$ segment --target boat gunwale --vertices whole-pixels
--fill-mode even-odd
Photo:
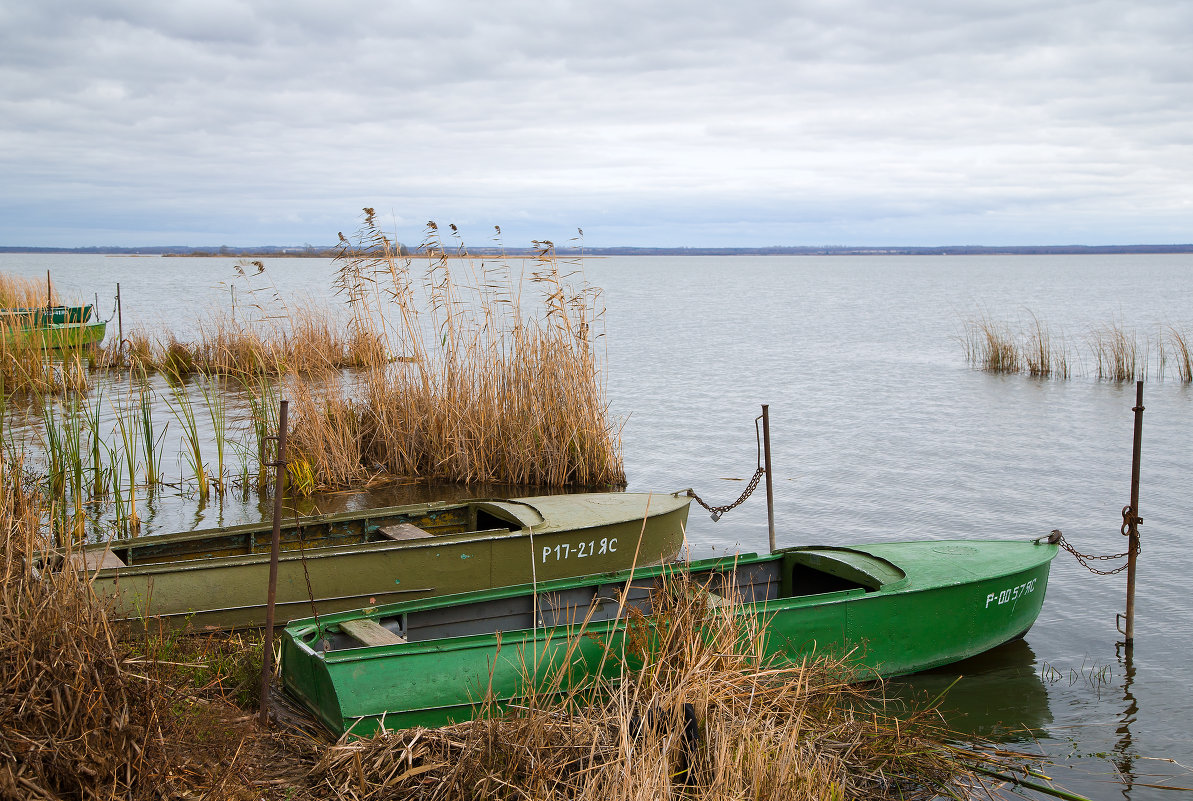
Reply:
[[[624,585],[632,581],[654,579],[669,573],[716,572],[718,568],[765,563],[781,559],[784,554],[812,549],[821,546],[805,546],[778,550],[770,554],[747,553],[729,557],[717,557],[686,563],[674,562],[637,568],[631,575],[629,570],[553,580],[536,585],[526,584],[405,601],[319,616],[317,625],[312,617],[294,620],[285,627],[286,636],[307,656],[316,658],[328,665],[406,654],[412,655],[445,650],[444,644],[449,643],[452,651],[491,646],[498,633],[481,633],[388,645],[318,651],[310,647],[302,638],[315,631],[311,642],[318,641],[324,632],[341,621],[364,617],[375,619],[397,616],[409,612],[444,608],[459,604],[462,599],[478,602],[523,596],[530,593],[543,596],[559,589],[577,589],[577,578],[593,578],[579,586],[594,587],[611,583]],[[790,596],[743,603],[740,613],[764,616],[811,606],[830,606],[898,595],[910,596],[1001,579],[1036,570],[1053,560],[1059,551],[1057,545],[1029,540],[940,540],[932,543],[1033,546],[1042,549],[1042,558],[1022,562],[998,571],[955,581],[909,586],[910,573],[900,568],[906,577],[873,590],[857,588],[815,594]],[[577,627],[580,623],[524,628],[501,632],[502,636],[541,631],[552,632]],[[590,623],[581,630],[598,632],[624,623],[624,617]],[[865,553],[864,546],[852,547],[827,546],[839,550]],[[895,546],[912,543],[889,543]]]
[[[308,548],[287,548],[279,553],[279,563],[358,554],[380,554],[392,551],[410,551],[487,543],[538,536],[545,537],[572,536],[576,533],[632,523],[642,519],[635,515],[606,520],[580,527],[566,527],[548,524],[540,528],[530,526],[511,530],[496,528],[435,535],[423,539],[400,540],[381,539],[376,541],[339,543]],[[190,558],[110,567],[86,571],[94,578],[103,579],[249,566],[270,560],[270,552],[262,550],[257,552],[216,556],[198,554]],[[271,533],[272,525],[249,524],[243,527],[201,530],[160,535],[163,539],[152,541],[142,538],[128,544],[116,539],[85,546],[79,550],[134,550],[146,547],[156,547],[201,540],[203,532],[222,532],[215,536],[227,538],[254,533]],[[401,507],[383,507],[365,514],[347,513],[300,519],[300,526],[396,516],[400,509],[419,509],[424,504]],[[689,500],[665,511],[650,514],[649,520],[658,520],[686,508]],[[474,503],[490,505],[492,500],[455,503],[437,502],[436,510],[463,507]]]

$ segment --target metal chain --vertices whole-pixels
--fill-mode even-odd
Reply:
[[[313,617],[317,628],[319,625],[319,617],[315,601],[308,568],[305,555],[305,539],[297,508],[293,509],[297,537],[299,546],[300,559],[304,574]]]
[[[1114,575],[1127,568],[1129,564],[1124,564],[1114,569],[1105,571],[1097,569],[1089,565],[1088,561],[1114,560],[1128,557],[1130,552],[1111,555],[1089,555],[1078,552],[1064,537],[1059,530],[1053,530],[1052,534],[1057,536],[1055,541],[1061,548],[1073,555],[1080,564],[1092,573],[1099,575]]]
[[[755,419],[757,447],[757,469],[743,493],[737,500],[730,504],[722,506],[710,506],[691,489],[687,490],[686,494],[695,500],[698,504],[711,513],[712,521],[717,522],[724,513],[733,509],[745,501],[755,490],[765,472],[762,455],[762,439],[758,421],[762,419],[761,415]]]
[[[745,501],[756,489],[761,478],[765,473],[765,469],[759,466],[742,495],[735,501],[727,505],[714,507],[709,505],[692,490],[687,489],[687,495],[695,500],[700,505],[711,513],[713,521],[718,521],[724,513],[733,509]]]

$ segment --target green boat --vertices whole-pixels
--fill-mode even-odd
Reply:
[[[36,349],[59,350],[78,349],[100,344],[106,333],[106,321],[73,322],[43,325],[5,325],[3,332],[4,342],[11,346],[22,346]]]
[[[756,554],[553,581],[398,604],[292,622],[283,634],[281,665],[282,686],[334,733],[366,736],[380,729],[435,726],[470,718],[488,690],[499,704],[525,694],[525,665],[533,655],[538,666],[558,664],[570,646],[570,670],[582,676],[601,665],[614,677],[621,668],[620,660],[601,657],[620,650],[626,615],[632,610],[649,615],[652,598],[670,571],[685,570],[715,598],[740,598],[739,614],[757,615],[767,630],[766,653],[794,659],[814,652],[851,658],[863,678],[907,674],[959,661],[1023,636],[1039,615],[1056,546],[1050,542],[942,541],[839,547],[792,548],[761,556]],[[573,637],[585,619],[584,637]]]
[[[29,326],[58,325],[70,323],[81,323],[90,321],[93,310],[92,304],[77,306],[65,306],[61,305],[41,307],[0,309],[0,323],[7,323],[16,325]]]
[[[485,499],[400,506],[288,520],[282,528],[274,620],[281,622],[313,613],[323,615],[361,607],[626,568],[634,563],[653,564],[675,557],[682,543],[690,499],[683,494],[587,493],[508,499]],[[256,524],[120,540],[82,547],[70,555],[76,566],[85,569],[96,593],[111,599],[117,619],[156,618],[173,628],[232,628],[264,625],[273,524]]]

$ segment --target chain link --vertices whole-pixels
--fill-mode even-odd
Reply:
[[[1099,575],[1115,575],[1128,567],[1129,563],[1121,565],[1115,569],[1105,571],[1097,569],[1088,564],[1089,561],[1115,560],[1130,556],[1130,551],[1112,555],[1092,555],[1080,553],[1067,541],[1059,530],[1053,530],[1052,534],[1056,536],[1055,542],[1063,549],[1073,555],[1080,564],[1092,573]]]
[[[750,480],[745,490],[737,500],[724,506],[711,506],[702,499],[691,488],[686,491],[687,496],[693,498],[698,504],[711,513],[712,521],[717,522],[724,513],[733,509],[745,501],[756,489],[761,479],[767,473],[763,466],[762,435],[758,423],[763,419],[761,415],[755,419],[757,454],[757,467],[756,471]]]
[[[713,521],[718,521],[724,513],[733,509],[745,501],[756,489],[766,470],[762,467],[758,467],[743,494],[735,502],[722,506],[710,506],[691,489],[687,489],[687,495],[695,500],[698,504],[711,513]]]

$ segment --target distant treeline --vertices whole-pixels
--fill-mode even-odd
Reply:
[[[780,246],[748,248],[713,247],[705,248],[689,247],[667,248],[634,247],[556,248],[557,255],[624,256],[723,256],[748,255],[1002,255],[1178,254],[1193,253],[1193,244],[1132,245],[994,246],[870,247],[831,246]],[[42,247],[0,246],[0,253],[86,254],[220,257],[297,257],[334,258],[339,252],[336,246],[293,246],[231,247],[227,246],[187,247],[183,246],[50,248]],[[468,247],[468,253],[479,256],[503,254],[518,257],[531,257],[539,252],[532,248]],[[403,255],[419,255],[422,249],[400,245]]]

